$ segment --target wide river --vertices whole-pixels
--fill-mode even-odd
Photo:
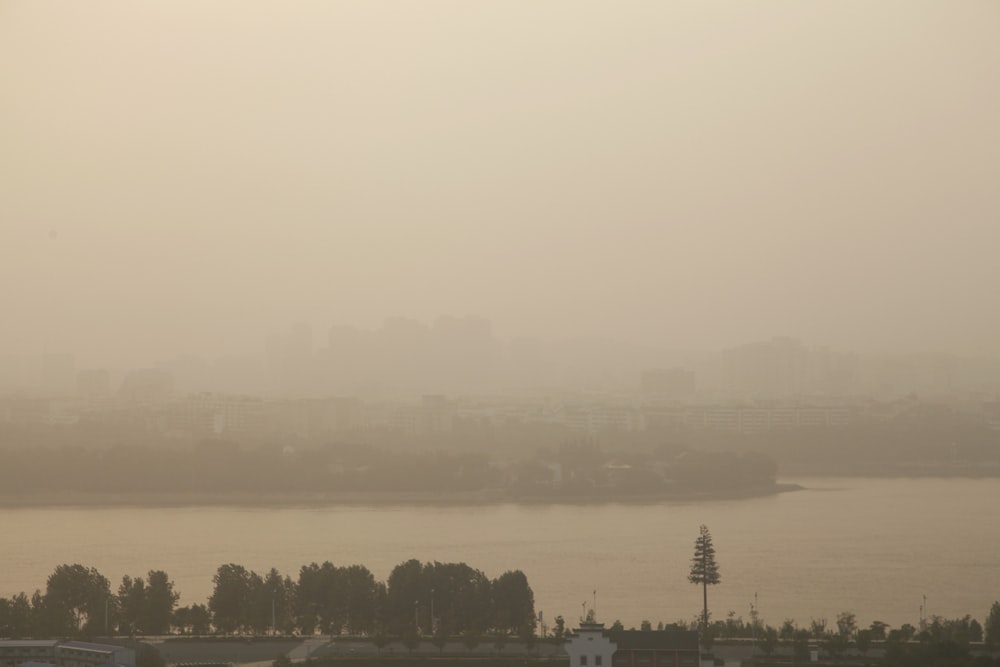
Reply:
[[[598,620],[620,619],[627,625],[694,619],[701,606],[701,590],[686,581],[698,524],[710,526],[723,581],[709,590],[709,605],[717,619],[731,610],[747,619],[756,592],[762,620],[775,625],[790,617],[800,624],[849,610],[865,625],[878,618],[895,626],[918,621],[924,595],[929,615],[985,617],[992,602],[1000,598],[1000,479],[873,479],[797,478],[806,490],[757,499],[636,504],[437,506],[354,506],[311,508],[139,508],[129,507],[0,509],[0,597],[41,588],[56,564],[77,563],[96,567],[116,585],[124,574],[140,575],[151,569],[165,569],[175,582],[183,604],[205,601],[212,589],[212,574],[221,563],[235,562],[261,572],[273,566],[295,577],[302,563],[329,560],[339,565],[364,563],[383,581],[395,565],[407,559],[463,561],[493,577],[511,568],[525,571],[549,626],[558,613],[574,624],[596,589]]]

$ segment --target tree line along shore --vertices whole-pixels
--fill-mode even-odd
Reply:
[[[57,566],[47,580],[45,588],[0,599],[0,637],[25,638],[158,635],[199,636],[267,635],[304,636],[320,635],[366,637],[376,641],[407,637],[507,637],[527,642],[539,637],[561,640],[569,630],[562,616],[555,617],[549,627],[540,624],[534,609],[534,593],[524,573],[514,569],[492,578],[465,563],[422,562],[412,559],[396,565],[385,582],[378,581],[364,565],[337,566],[329,562],[302,565],[295,579],[273,568],[261,574],[234,563],[220,565],[213,577],[214,589],[206,604],[177,605],[180,596],[167,572],[152,569],[144,576],[125,575],[114,592],[110,581],[95,568],[72,563]],[[712,619],[707,604],[694,620],[656,623],[644,620],[637,629],[699,629],[706,647],[716,641],[752,639],[767,656],[780,646],[820,645],[833,656],[852,647],[863,653],[876,644],[918,641],[953,641],[961,644],[978,643],[1000,647],[1000,601],[994,602],[981,622],[970,614],[954,620],[935,616],[895,628],[878,620],[859,628],[854,612],[840,612],[832,625],[824,619],[813,619],[805,627],[788,618],[778,626],[767,625],[754,611],[747,622],[731,611],[724,619]],[[718,583],[710,534],[705,527],[696,542],[690,580],[701,586]],[[610,628],[625,629],[618,620]]]

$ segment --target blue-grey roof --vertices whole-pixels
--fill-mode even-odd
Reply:
[[[65,647],[80,650],[86,650],[102,652],[115,651],[123,650],[125,647],[120,646],[94,643],[77,641],[66,641],[59,644],[60,647]]]
[[[29,648],[36,648],[41,647],[46,648],[53,647],[60,642],[57,640],[0,640],[0,647]]]
[[[605,635],[616,644],[617,650],[699,650],[699,633],[694,631],[666,630],[662,631],[622,630],[620,631],[605,631]]]

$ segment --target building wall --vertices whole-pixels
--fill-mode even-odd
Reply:
[[[615,644],[603,634],[604,629],[603,624],[593,624],[583,623],[578,631],[570,636],[565,646],[566,651],[569,656],[569,667],[612,667],[612,657],[615,652]]]

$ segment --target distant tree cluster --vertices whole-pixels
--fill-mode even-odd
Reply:
[[[51,493],[105,494],[109,492],[137,494],[253,494],[256,499],[262,494],[443,494],[495,492],[514,498],[527,496],[618,497],[665,494],[731,493],[774,486],[777,468],[772,458],[751,452],[703,452],[680,446],[649,446],[646,442],[627,449],[604,449],[593,440],[564,442],[557,448],[541,450],[510,464],[496,465],[485,452],[406,451],[343,443],[307,446],[294,450],[271,444],[254,443],[253,447],[222,439],[207,439],[187,448],[151,446],[141,439],[109,446],[65,444],[24,446],[17,434],[0,430],[0,489],[6,495],[24,496]],[[41,479],[32,472],[41,469],[48,471]],[[107,479],[114,479],[114,489],[109,489]]]
[[[423,563],[412,559],[395,567],[386,582],[379,582],[364,565],[336,566],[329,562],[302,565],[296,581],[272,568],[264,576],[235,563],[220,565],[213,579],[214,589],[207,605],[195,604],[177,609],[178,595],[166,572],[153,570],[145,577],[124,577],[116,595],[112,593],[109,580],[94,569],[78,565],[59,565],[48,579],[45,592],[38,591],[30,598],[23,592],[10,599],[0,598],[0,637],[31,637],[163,634],[254,633],[349,634],[374,636],[463,635],[471,638],[486,634],[532,637],[535,629],[534,595],[525,575],[519,570],[509,571],[493,579],[464,563]]]
[[[7,495],[49,492],[100,493],[187,493],[210,494],[233,493],[293,493],[420,492],[435,493],[476,491],[501,485],[501,479],[484,453],[398,452],[363,446],[337,445],[290,451],[276,445],[246,448],[230,440],[204,440],[189,450],[133,444],[99,448],[86,448],[74,445],[25,447],[15,446],[0,447],[0,487]],[[41,468],[48,472],[44,477],[32,474]],[[115,479],[113,490],[108,488],[108,479]]]

